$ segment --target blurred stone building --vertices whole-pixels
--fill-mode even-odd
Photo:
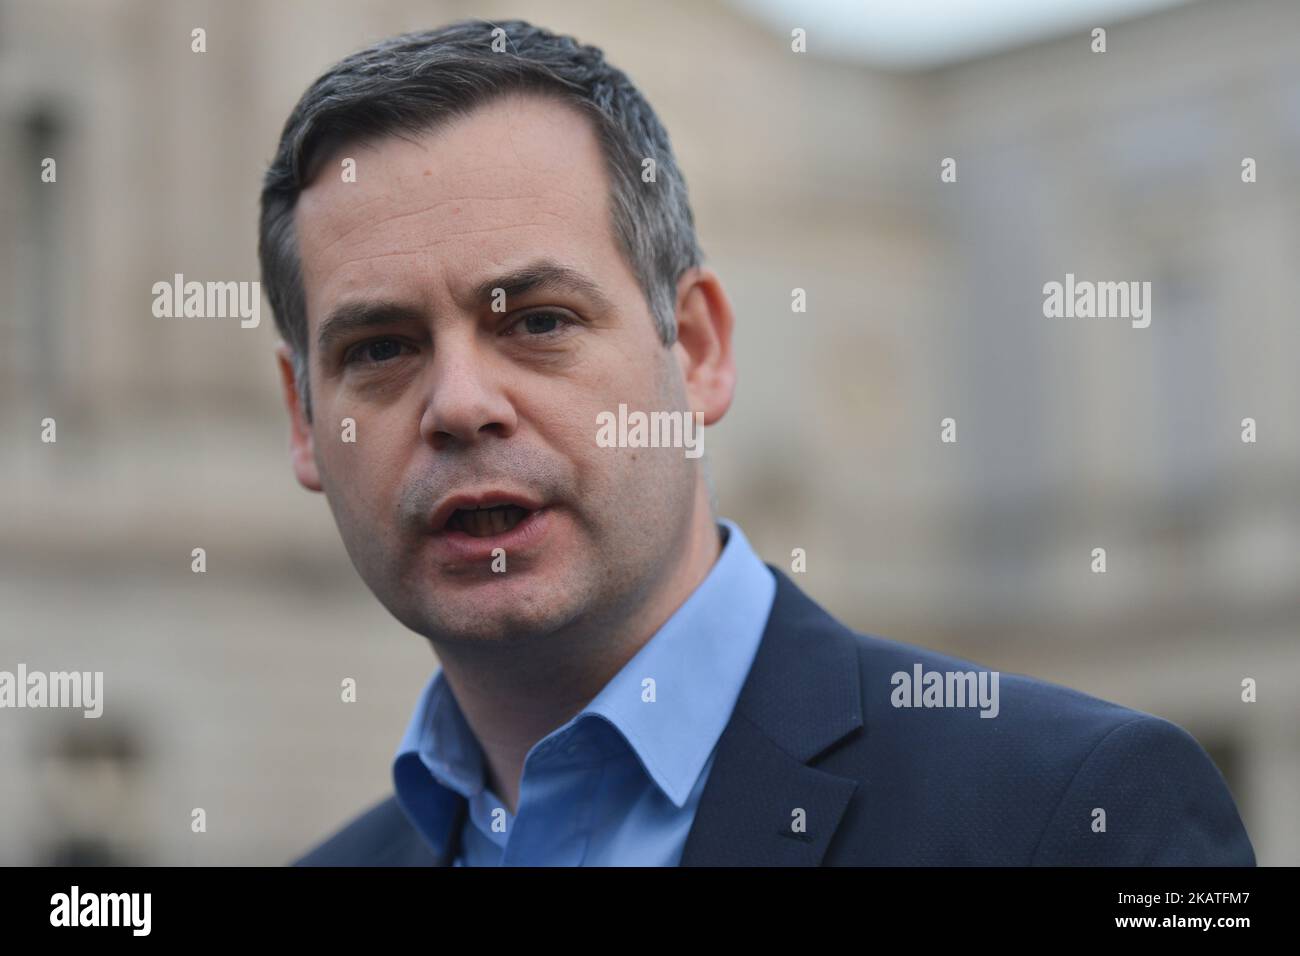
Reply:
[[[1211,751],[1237,797],[1261,864],[1300,863],[1300,423],[1300,323],[1300,8],[1286,0],[1209,0],[1108,27],[1109,52],[1091,53],[1087,28],[974,60],[900,74],[849,60],[791,53],[789,36],[735,4],[118,2],[0,0],[0,668],[104,670],[106,709],[98,721],[59,711],[0,711],[0,862],[284,863],[389,788],[390,757],[434,659],[427,645],[388,616],[352,570],[324,500],[295,485],[271,352],[275,336],[268,306],[260,328],[154,318],[151,286],[162,279],[255,280],[259,182],[291,104],[326,66],[372,39],[468,16],[522,16],[598,45],[642,87],[668,127],[691,188],[702,244],[736,307],[740,391],[728,418],[709,434],[722,511],[741,522],[766,560],[787,566],[795,546],[809,554],[802,586],[856,628],[1066,684],[1180,722]],[[1123,320],[1043,318],[1042,285],[1065,277],[1152,281],[1153,323],[1140,331]],[[57,183],[41,182],[42,158],[57,158]],[[943,418],[956,419],[957,443],[938,441]],[[1258,420],[1258,442],[1239,440],[1244,417]],[[357,703],[340,702],[340,681],[357,680]],[[1107,573],[1090,572],[1093,548],[1107,549]],[[957,182],[940,183],[940,160],[956,160]],[[1242,679],[1258,681],[1258,703],[1241,701]],[[806,289],[808,312],[791,313],[793,288]],[[191,573],[193,548],[206,549],[207,573]],[[57,443],[39,440],[44,418],[57,420]],[[1244,157],[1257,160],[1258,182],[1241,182]],[[193,28],[206,30],[206,53],[190,52]]]

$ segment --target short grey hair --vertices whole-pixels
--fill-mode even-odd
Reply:
[[[664,346],[676,341],[676,285],[682,273],[703,263],[684,177],[677,165],[667,132],[646,100],[623,72],[607,63],[601,50],[520,20],[465,19],[436,29],[390,37],[348,56],[321,75],[302,96],[286,121],[275,156],[265,176],[261,196],[259,252],[263,285],[279,331],[292,350],[298,390],[308,420],[311,416],[305,290],[292,216],[299,194],[313,180],[321,161],[335,148],[397,132],[417,134],[431,130],[445,119],[465,116],[492,98],[515,92],[548,93],[577,108],[592,120],[612,182],[611,221],[623,255],[639,282]],[[641,178],[643,160],[654,159],[656,182],[647,185]]]

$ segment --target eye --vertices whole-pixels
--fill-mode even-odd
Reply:
[[[344,365],[361,364],[382,364],[401,354],[403,343],[393,338],[380,338],[361,343],[349,350],[344,359]]]
[[[530,313],[522,317],[506,331],[506,335],[514,334],[515,330],[522,330],[525,336],[535,338],[550,337],[564,333],[571,324],[571,320],[562,313],[555,311],[539,311]]]

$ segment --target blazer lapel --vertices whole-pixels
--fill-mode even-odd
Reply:
[[[777,580],[776,595],[762,641],[731,718],[719,740],[716,756],[681,857],[680,866],[819,866],[859,781],[809,766],[816,757],[864,725],[857,650],[855,636],[799,590],[781,570],[768,565]]]

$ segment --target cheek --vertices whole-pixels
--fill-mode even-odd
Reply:
[[[331,412],[328,419],[320,418],[314,430],[316,456],[323,484],[333,500],[339,501],[350,514],[372,514],[380,510],[392,499],[402,472],[391,430],[384,427],[383,423],[353,412]]]
[[[598,446],[599,416],[608,414],[618,418],[620,404],[626,405],[629,412],[673,411],[685,407],[670,356],[650,359],[643,350],[634,364],[621,365],[615,370],[603,369],[577,403],[573,392],[558,398],[568,410],[563,416],[552,410],[554,440],[574,465],[582,496],[580,505],[619,524],[635,517],[634,524],[662,511],[668,501],[676,500],[681,488],[681,451]]]

